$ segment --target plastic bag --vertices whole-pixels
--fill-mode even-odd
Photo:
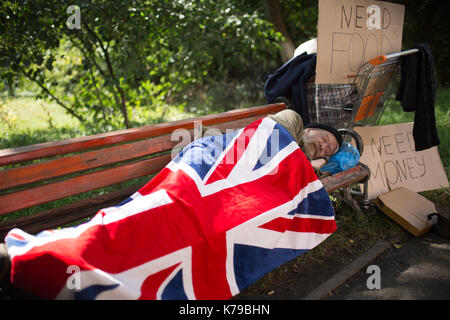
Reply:
[[[320,168],[320,171],[324,172],[328,172],[332,174],[347,170],[355,166],[359,163],[360,157],[359,150],[351,144],[347,142],[343,142],[341,147],[336,154],[335,154],[330,158],[329,162]]]

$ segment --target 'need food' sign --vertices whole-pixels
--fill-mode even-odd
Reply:
[[[368,127],[356,127],[355,129],[361,136],[364,143],[364,151],[360,161],[368,166],[371,172],[368,189],[369,193],[369,199],[374,199],[379,195],[390,191],[400,187],[405,187],[416,192],[427,191],[449,186],[448,180],[436,147],[421,151],[416,152],[412,132],[413,122],[391,125]]]
[[[349,81],[347,76],[358,72],[360,65],[380,55],[401,51],[403,25],[405,6],[382,1],[354,0],[319,0],[318,39],[316,74],[316,83],[345,83]]]

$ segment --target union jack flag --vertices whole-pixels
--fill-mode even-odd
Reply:
[[[152,180],[120,205],[100,210],[91,220],[76,227],[44,231],[35,236],[18,229],[10,230],[5,240],[12,263],[11,281],[15,286],[49,299],[227,299],[235,295],[264,275],[284,263],[317,246],[336,230],[334,212],[328,195],[303,152],[285,129],[269,118],[263,118],[242,129],[223,135],[209,136],[196,140],[187,146]]]

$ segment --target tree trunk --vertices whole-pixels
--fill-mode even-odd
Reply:
[[[102,40],[86,23],[82,24],[98,43],[101,50],[102,50],[109,74],[109,75],[114,82],[113,87],[117,90],[118,96],[114,93],[113,93],[115,97],[117,106],[118,106],[123,116],[124,120],[124,124],[127,129],[131,127],[128,116],[125,93],[115,76],[112,64],[109,55],[108,51],[109,45],[109,41],[106,47],[103,44]]]
[[[277,31],[281,33],[286,41],[280,43],[281,47],[281,51],[280,54],[283,62],[287,61],[293,57],[295,49],[295,47],[290,37],[285,24],[283,18],[281,11],[280,0],[263,0],[263,5],[264,3],[265,10],[268,15],[270,20],[274,25]]]

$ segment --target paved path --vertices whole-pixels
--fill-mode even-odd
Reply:
[[[434,232],[430,232],[420,237],[406,236],[395,246],[389,244],[383,249],[383,242],[378,243],[364,255],[354,263],[353,269],[348,267],[335,275],[328,281],[329,287],[324,284],[305,298],[316,299],[363,300],[408,300],[412,299],[423,300],[431,299],[444,300],[450,300],[450,239],[442,238]],[[377,282],[374,277],[374,270],[367,274],[368,268],[371,264],[379,267],[380,275],[380,289],[368,289],[367,282],[376,286]],[[356,263],[360,271],[355,273]]]

